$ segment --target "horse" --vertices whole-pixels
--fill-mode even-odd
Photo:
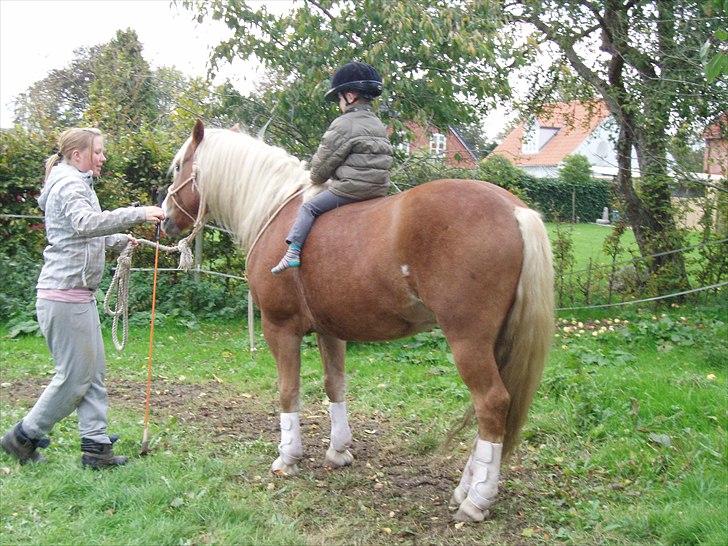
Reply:
[[[270,471],[279,476],[297,475],[303,454],[299,416],[300,348],[304,334],[315,332],[323,366],[325,391],[330,402],[331,435],[324,463],[331,469],[353,464],[352,437],[346,408],[344,359],[347,341],[380,341],[404,337],[439,326],[449,344],[460,376],[471,393],[478,434],[450,503],[457,521],[483,521],[497,497],[501,462],[513,451],[543,371],[553,334],[554,318],[552,253],[541,216],[505,189],[483,181],[450,179],[430,181],[403,192],[338,208],[318,217],[303,249],[301,266],[274,276],[271,270],[285,250],[285,237],[302,202],[321,188],[311,184],[305,163],[279,148],[235,130],[206,129],[199,119],[171,163],[172,180],[162,206],[166,216],[162,230],[173,237],[191,226],[199,230],[207,215],[233,233],[237,244],[247,253],[247,278],[255,305],[260,309],[263,333],[277,364],[280,412],[280,445]]]

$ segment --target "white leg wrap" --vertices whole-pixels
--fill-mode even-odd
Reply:
[[[299,416],[298,412],[280,413],[281,433],[281,441],[278,447],[281,460],[287,465],[295,465],[302,459],[303,455]]]
[[[469,491],[472,478],[472,472],[471,467],[473,456],[472,452],[468,459],[463,471],[460,482],[454,491],[450,503],[453,508],[457,508],[465,499]]]
[[[348,422],[346,406],[346,402],[340,402],[338,403],[330,403],[329,407],[329,411],[331,422],[330,446],[338,452],[342,452],[346,450],[350,447],[352,440],[351,430]]]
[[[349,450],[352,440],[351,431],[348,422],[345,402],[331,403],[329,407],[329,412],[331,420],[331,426],[330,445],[326,453],[326,466],[330,468],[338,468],[351,465],[354,458]]]
[[[495,501],[497,496],[502,452],[502,444],[495,444],[478,438],[473,452],[454,497],[464,483],[467,471],[470,470],[471,476],[467,496],[462,502],[456,515],[456,519],[468,521],[482,521],[488,513],[488,509]]]

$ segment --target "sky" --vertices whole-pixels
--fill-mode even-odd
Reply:
[[[13,99],[35,82],[46,76],[50,70],[65,67],[72,60],[76,49],[104,43],[112,40],[117,30],[135,29],[143,46],[143,55],[153,68],[172,65],[188,76],[204,76],[211,49],[231,34],[223,23],[209,20],[200,25],[193,21],[191,13],[172,5],[168,0],[0,0],[0,127],[12,127]],[[222,70],[218,80],[230,79],[237,88],[244,92],[251,90],[258,75],[255,69],[238,60]]]
[[[49,71],[67,66],[73,58],[75,49],[109,42],[118,30],[135,29],[143,46],[143,55],[153,68],[172,65],[188,76],[205,76],[210,53],[214,46],[229,37],[231,31],[220,21],[205,20],[201,25],[194,21],[190,12],[171,5],[171,0],[0,0],[0,128],[12,127],[14,98],[35,82],[46,76]],[[237,60],[230,64],[223,65],[215,81],[219,83],[228,78],[241,93],[250,93],[261,74],[260,69],[253,64]],[[485,127],[489,137],[493,138],[503,126],[502,112],[498,112],[487,120]],[[270,11],[285,11],[292,3],[287,0],[275,0],[264,2],[249,2],[253,4],[265,3]]]

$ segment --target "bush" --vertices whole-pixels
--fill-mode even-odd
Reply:
[[[0,277],[3,281],[3,288],[0,292],[0,322],[6,322],[11,319],[32,320],[35,313],[35,287],[42,262],[37,259],[35,255],[19,247],[12,257],[0,252]]]
[[[506,157],[498,154],[492,154],[480,161],[477,171],[477,178],[505,188],[514,193],[521,196],[523,186],[530,177],[521,169],[512,164]]]

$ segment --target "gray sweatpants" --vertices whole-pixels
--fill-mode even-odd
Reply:
[[[316,218],[328,211],[341,206],[359,201],[360,199],[339,196],[333,193],[329,190],[324,190],[302,205],[298,212],[297,217],[286,239],[286,243],[296,243],[302,247]]]
[[[107,434],[107,420],[108,398],[104,385],[105,371],[105,358],[99,318],[96,302],[84,303],[69,303],[38,299],[36,305],[39,325],[55,362],[55,375],[30,411],[22,420],[24,432],[31,438],[43,438],[57,422],[77,410],[80,436],[101,443],[111,443]]]

